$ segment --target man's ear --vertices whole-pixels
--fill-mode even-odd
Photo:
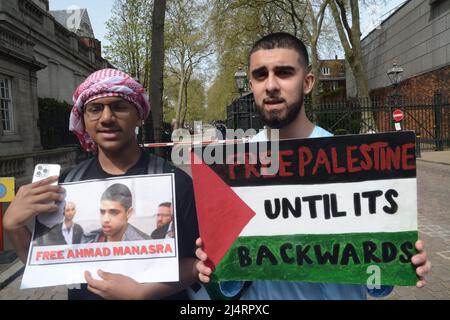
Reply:
[[[250,79],[249,78],[248,82],[250,90],[253,91],[252,86],[252,80]]]
[[[134,210],[133,209],[131,206],[127,211],[126,213],[127,217],[127,220],[129,220],[132,215]]]
[[[312,90],[314,86],[315,82],[315,76],[310,72],[306,74],[303,84],[303,91],[304,95],[305,95],[309,94]]]

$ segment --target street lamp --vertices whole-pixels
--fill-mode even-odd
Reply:
[[[238,70],[234,75],[235,80],[237,88],[238,88],[240,95],[246,90],[247,84],[247,75],[245,71],[244,72],[241,66],[240,66]]]
[[[403,73],[404,69],[400,67],[398,67],[396,62],[394,62],[393,65],[393,67],[387,71],[387,74],[390,80],[391,84],[395,87],[400,83],[401,79],[401,74]]]
[[[394,60],[393,65],[393,67],[387,71],[387,75],[388,75],[390,81],[394,88],[394,92],[390,95],[391,101],[391,113],[392,113],[392,109],[397,110],[399,106],[399,101],[400,95],[398,91],[398,86],[401,80],[401,74],[403,73],[404,69],[400,67],[398,67],[396,62]],[[401,130],[401,127],[400,122],[393,123],[393,116],[392,114],[391,120],[391,126],[395,126],[396,130]]]

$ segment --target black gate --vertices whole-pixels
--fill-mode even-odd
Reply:
[[[263,128],[260,118],[255,106],[254,102],[253,93],[248,93],[233,101],[227,108],[227,120],[226,124],[228,129],[242,129],[245,131],[251,128],[258,130]]]
[[[391,96],[383,100],[365,99],[350,99],[345,101],[323,104],[312,106],[308,104],[306,106],[307,113],[311,120],[320,126],[337,135],[344,134],[350,134],[394,131],[399,128],[402,130],[411,130],[415,132],[418,138],[421,150],[432,150],[441,151],[450,148],[450,108],[449,97],[439,93],[436,93],[433,98],[413,100],[397,95]],[[393,118],[393,112],[397,109],[403,111],[404,119],[400,121],[396,128],[396,122]]]

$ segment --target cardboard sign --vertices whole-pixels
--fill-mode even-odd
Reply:
[[[42,219],[37,216],[21,288],[29,288],[67,284],[85,283],[84,271],[89,271],[96,278],[98,269],[129,276],[139,282],[170,282],[179,281],[175,197],[174,174],[158,174],[85,181],[59,184],[67,191],[65,202],[60,205],[60,211]],[[172,219],[165,233],[158,232],[165,227],[157,225],[160,203],[170,203],[172,207]],[[67,216],[73,217],[69,229],[65,223]],[[169,210],[165,215],[171,215]]]
[[[192,169],[200,231],[205,250],[211,260],[211,267],[215,268],[213,275],[213,280],[269,280],[361,284],[367,284],[372,270],[379,270],[379,285],[414,285],[417,281],[411,258],[415,253],[414,243],[417,239],[417,208],[415,152],[415,136],[413,132],[339,136],[335,137],[280,141],[278,151],[269,143],[252,143],[230,146],[219,145],[193,149],[195,162]],[[223,159],[213,164],[197,163],[206,154],[216,159]],[[276,162],[276,173],[271,170]]]

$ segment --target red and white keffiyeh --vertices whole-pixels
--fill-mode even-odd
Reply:
[[[113,69],[102,69],[91,74],[83,83],[79,85],[75,92],[73,97],[74,105],[71,111],[69,126],[69,130],[73,132],[79,140],[82,147],[87,151],[97,151],[97,145],[88,134],[85,129],[83,118],[83,106],[96,99],[107,97],[120,97],[135,105],[141,118],[144,120],[148,117],[150,110],[150,106],[148,97],[142,85],[136,81],[129,75],[119,70]]]

